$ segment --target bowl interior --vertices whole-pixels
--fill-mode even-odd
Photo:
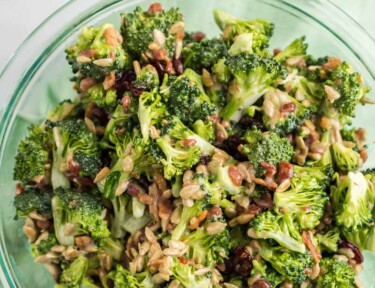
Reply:
[[[7,119],[2,128],[4,137],[1,144],[0,157],[0,184],[2,199],[0,203],[1,239],[4,255],[1,261],[8,284],[4,283],[5,287],[52,287],[54,282],[42,266],[35,264],[29,252],[30,248],[22,232],[22,221],[13,221],[14,211],[12,204],[15,188],[15,183],[12,179],[14,158],[16,153],[18,142],[25,136],[27,126],[31,123],[40,123],[50,108],[64,99],[74,97],[72,83],[68,81],[72,76],[70,68],[65,60],[64,49],[73,42],[82,25],[93,25],[105,21],[119,23],[119,13],[132,11],[138,4],[145,8],[154,1],[114,1],[110,6],[108,3],[95,6],[95,13],[86,13],[84,23],[66,23],[62,35],[44,35],[50,39],[51,45],[34,64],[37,69],[26,71],[25,75],[12,99],[7,111]],[[188,31],[200,30],[211,36],[219,36],[219,31],[214,22],[211,11],[215,8],[219,8],[246,19],[263,18],[275,23],[275,31],[271,43],[271,48],[284,47],[295,38],[305,35],[309,44],[309,52],[316,56],[334,55],[346,60],[361,72],[367,84],[371,87],[375,87],[373,78],[362,61],[347,43],[335,35],[322,23],[289,4],[279,1],[263,0],[217,0],[203,1],[197,0],[181,1],[166,1],[161,1],[164,7],[179,6],[185,17]],[[358,108],[358,117],[353,121],[356,126],[360,126],[368,129],[369,159],[365,166],[373,167],[375,163],[375,149],[373,143],[375,139],[375,129],[371,129],[375,107]],[[371,279],[370,274],[375,271],[375,260],[370,260],[371,254],[366,253],[365,274],[361,277]],[[22,70],[26,67],[17,67]]]

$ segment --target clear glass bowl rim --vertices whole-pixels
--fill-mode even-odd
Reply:
[[[2,92],[2,101],[6,104],[0,112],[0,163],[3,153],[4,141],[8,128],[8,124],[18,101],[26,88],[30,80],[44,61],[48,58],[49,53],[69,34],[70,29],[80,26],[82,22],[99,12],[123,1],[124,0],[71,0],[53,13],[34,30],[17,49],[4,67],[0,74],[0,85]],[[339,7],[330,1],[316,0],[305,1],[295,0],[258,0],[269,4],[287,7],[305,15],[322,26],[348,47],[351,51],[366,68],[374,81],[375,79],[375,52],[375,40],[353,19]],[[4,288],[17,286],[10,262],[5,250],[2,224],[0,220],[0,283]],[[141,4],[143,0],[128,0],[127,5]],[[46,37],[49,41],[41,41]],[[172,1],[177,4],[179,0]],[[336,17],[328,17],[334,15]]]

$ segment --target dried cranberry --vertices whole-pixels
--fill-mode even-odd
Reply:
[[[223,142],[224,146],[224,150],[236,159],[236,160],[241,161],[246,161],[247,159],[247,157],[241,154],[238,149],[239,145],[243,144],[246,142],[245,141],[241,139],[241,137],[237,135],[231,135]]]
[[[183,66],[181,55],[178,59],[174,58],[173,61],[173,67],[177,75],[181,75],[183,72],[184,71]]]
[[[199,165],[200,164],[207,165],[211,160],[211,156],[207,155],[204,155],[200,157]]]
[[[292,102],[288,102],[290,103],[286,103],[281,106],[280,111],[281,112],[286,112],[290,113],[295,111],[296,107],[296,105]]]
[[[253,198],[253,200],[260,208],[265,209],[269,209],[273,208],[274,204],[273,201],[272,196],[269,192],[264,192],[260,198]]]
[[[293,166],[292,164],[288,162],[283,161],[279,163],[278,179],[278,183],[282,183],[284,180],[292,178],[293,174]]]
[[[253,258],[244,246],[240,246],[231,251],[230,256],[229,254],[229,259],[226,260],[225,264],[226,270],[225,272],[229,274],[238,274],[242,276],[248,276],[250,273],[252,269],[252,262]]]
[[[258,112],[256,112],[253,118],[248,115],[243,116],[240,120],[239,123],[243,128],[250,128],[254,126],[258,129],[263,130],[261,131],[265,130],[265,129],[262,118],[262,114]]]

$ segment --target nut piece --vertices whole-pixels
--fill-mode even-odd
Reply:
[[[98,59],[93,61],[94,64],[101,67],[110,67],[112,65],[113,61],[113,59],[109,58],[105,58],[101,59]]]
[[[206,225],[206,230],[208,235],[213,235],[218,234],[225,230],[227,224],[222,222],[211,222]]]
[[[32,219],[28,217],[23,227],[23,231],[24,233],[27,237],[29,241],[29,243],[33,243],[36,239],[38,235],[38,232]]]

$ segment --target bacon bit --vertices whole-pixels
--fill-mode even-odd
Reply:
[[[189,260],[183,256],[182,256],[178,257],[178,258],[182,264],[187,265],[189,264]]]
[[[131,183],[129,183],[128,187],[126,192],[128,192],[126,193],[133,197],[138,197],[138,196],[141,192],[140,187],[139,189],[138,185]]]
[[[203,40],[206,36],[203,32],[196,32],[192,34],[192,37],[194,41],[199,42]]]
[[[154,184],[155,182],[160,191],[164,191],[168,189],[166,180],[165,179],[162,174],[158,173],[155,173],[154,178],[153,176]]]
[[[260,198],[253,198],[253,200],[258,206],[259,207],[263,209],[269,209],[273,208],[274,204],[272,199],[272,195],[268,192],[265,193],[264,192]]]
[[[315,246],[314,245],[312,241],[310,231],[306,231],[305,229],[302,233],[302,238],[303,242],[310,252],[312,256],[316,263],[319,263],[321,259],[321,257],[319,249]]]
[[[328,61],[324,64],[323,63],[322,69],[326,71],[329,70],[333,70],[339,65],[342,63],[342,60],[338,58],[334,57],[328,57]]]
[[[296,105],[292,102],[288,102],[290,103],[284,103],[280,108],[280,112],[286,112],[290,113],[295,111],[296,109]]]
[[[111,73],[107,75],[106,76],[103,83],[103,87],[106,91],[107,90],[115,85],[115,81],[116,81],[115,77],[115,73],[112,71],[113,72],[109,72]]]
[[[158,214],[161,219],[168,219],[171,217],[173,210],[172,205],[169,200],[161,197],[158,202]]]
[[[363,162],[363,163],[367,161],[368,157],[367,151],[366,148],[362,147],[360,150],[360,156]]]
[[[156,2],[156,3],[151,4],[148,10],[149,15],[150,14],[154,14],[161,13],[163,10],[162,5],[160,3]]]
[[[129,112],[129,108],[131,104],[131,100],[130,96],[127,95],[123,97],[122,100],[121,100],[124,112],[127,113]]]
[[[257,215],[259,214],[264,210],[258,206],[254,204],[250,204],[247,209],[247,212],[250,214]]]
[[[147,205],[151,205],[153,202],[153,197],[147,194],[139,194],[138,196],[138,200],[143,203]]]
[[[119,41],[117,35],[118,37],[116,29],[113,27],[108,27],[104,32],[104,37],[107,44],[115,47],[115,46],[119,45]]]
[[[166,72],[169,74],[174,74],[173,65],[173,64],[169,59],[169,58],[166,60],[165,71]]]
[[[87,91],[92,87],[97,84],[96,80],[93,78],[87,77],[89,78],[82,79],[80,82],[80,90],[84,91],[85,92]]]
[[[70,160],[68,163],[70,172],[70,175],[73,177],[78,177],[79,175],[80,169],[80,165],[76,162],[74,160]]]
[[[262,162],[261,165],[266,171],[265,176],[265,181],[267,188],[271,189],[269,190],[274,190],[276,189],[278,185],[275,183],[274,179],[275,173],[276,175],[277,170],[275,166],[271,164],[266,162]]]
[[[279,54],[281,51],[281,49],[279,48],[275,48],[273,51],[273,55],[275,56]]]
[[[159,223],[160,221],[158,214],[158,202],[160,198],[161,194],[161,193],[156,183],[153,183],[153,184],[149,186],[149,193],[148,193],[153,199],[153,201],[151,205],[149,205],[149,212],[150,214],[153,218],[155,222]]]
[[[278,183],[281,184],[284,180],[289,179],[291,179],[293,175],[293,166],[292,164],[288,162],[283,161],[281,162],[280,162],[279,166]]]
[[[182,145],[185,147],[194,146],[196,144],[196,140],[192,139],[183,139],[182,141]]]
[[[16,190],[15,194],[18,195],[23,194],[21,193],[25,192],[25,190],[21,183],[17,183],[16,186]]]
[[[324,129],[329,129],[331,125],[331,122],[329,118],[323,116],[323,118],[322,116],[319,122],[319,126]]]
[[[94,104],[94,103],[90,101],[87,106],[85,112],[85,116],[84,114],[85,118],[87,118],[92,119],[93,115],[92,110],[93,112]]]
[[[193,218],[190,225],[189,224],[189,229],[192,230],[194,230],[198,228],[201,222],[205,219],[208,214],[208,210],[204,210],[198,217],[193,217]]]
[[[228,174],[232,182],[235,186],[240,186],[243,180],[244,176],[240,170],[235,166],[231,165],[228,169]]]
[[[355,130],[355,137],[358,145],[361,147],[363,146],[362,143],[362,142],[366,141],[366,133],[365,129],[361,128],[357,128],[359,129]]]
[[[152,52],[152,54],[155,59],[160,61],[161,60],[166,60],[168,58],[168,54],[166,50],[162,48],[157,50],[156,50]]]
[[[79,56],[84,56],[92,59],[97,53],[97,51],[92,49],[86,49],[88,50],[81,51],[79,54]]]

